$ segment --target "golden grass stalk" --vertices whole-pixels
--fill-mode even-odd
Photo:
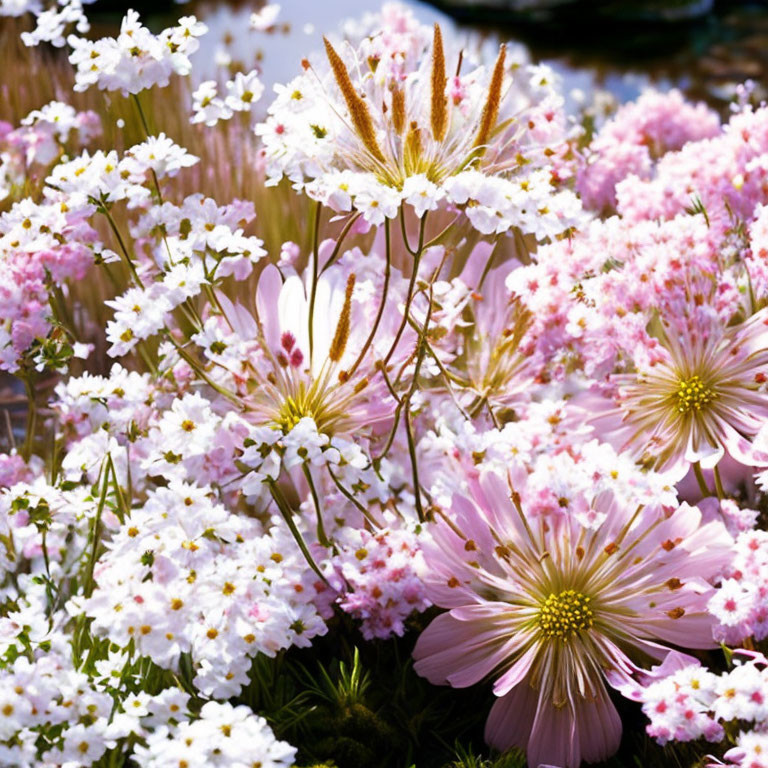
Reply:
[[[445,92],[447,81],[445,59],[441,31],[439,25],[435,23],[434,28],[431,81],[431,127],[433,139],[437,142],[442,142],[446,135],[448,127],[447,97]]]
[[[333,362],[339,362],[344,353],[350,334],[351,308],[351,303],[356,277],[354,273],[349,275],[347,282],[344,302],[338,324],[328,354],[329,359]]]
[[[373,121],[365,101],[357,92],[352,82],[347,69],[344,63],[329,41],[323,37],[327,56],[335,78],[347,105],[353,125],[363,144],[372,156],[382,164],[386,161],[377,141]]]
[[[486,146],[498,119],[503,83],[505,59],[506,55],[506,46],[502,44],[497,58],[489,85],[488,94],[483,110],[478,130],[473,147],[480,148]]]

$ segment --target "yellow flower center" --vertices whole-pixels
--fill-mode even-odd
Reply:
[[[592,627],[594,622],[594,614],[589,604],[592,598],[574,590],[565,590],[558,594],[552,593],[541,603],[538,619],[540,630],[546,638],[556,638],[566,642],[573,636]]]
[[[287,396],[281,405],[279,412],[275,421],[277,426],[286,434],[292,430],[302,418],[307,417],[315,418],[315,414],[309,405],[301,398],[295,399],[291,396]]]
[[[694,375],[687,379],[680,379],[676,393],[677,399],[677,409],[682,414],[686,414],[692,411],[700,411],[712,400],[717,397],[717,393],[711,388],[704,383],[699,375]]]

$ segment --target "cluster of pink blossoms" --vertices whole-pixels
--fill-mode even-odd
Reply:
[[[69,46],[74,89],[121,93],[143,138],[97,147],[98,117],[54,101],[0,131],[0,301],[0,371],[23,378],[29,394],[24,433],[8,422],[8,452],[0,455],[0,763],[27,768],[117,764],[283,768],[315,758],[309,746],[282,742],[280,712],[303,723],[304,694],[267,712],[258,666],[301,663],[354,626],[354,644],[412,641],[420,685],[478,686],[488,694],[487,744],[495,750],[524,749],[530,767],[570,768],[611,757],[620,747],[623,725],[613,696],[623,695],[649,718],[648,734],[661,743],[705,738],[722,765],[765,766],[768,682],[760,644],[768,637],[768,538],[762,517],[768,480],[768,107],[738,103],[727,121],[678,93],[645,93],[588,136],[567,114],[555,74],[503,46],[489,58],[391,2],[296,64],[297,76],[266,101],[259,71],[230,72],[227,79],[186,82],[205,24],[191,15],[155,35],[130,10],[115,38],[87,39],[79,2],[35,9],[38,27],[24,40]],[[208,189],[221,146],[233,163],[259,158],[222,189]],[[167,126],[151,98],[173,81],[184,126]],[[278,8],[254,13],[254,34],[273,28]],[[357,669],[332,696],[363,696]]]
[[[737,723],[743,728],[748,723],[753,725],[752,730],[742,730],[735,739],[736,746],[724,753],[725,764],[716,760],[712,765],[737,765],[746,768],[760,768],[768,764],[765,752],[768,736],[765,730],[765,722],[768,717],[768,663],[762,653],[744,652],[737,656],[730,671],[718,675],[714,674],[691,659],[680,656],[660,668],[661,678],[629,693],[630,697],[640,700],[644,711],[650,721],[646,731],[663,745],[671,740],[690,741],[702,738],[716,743],[725,737],[724,725]]]

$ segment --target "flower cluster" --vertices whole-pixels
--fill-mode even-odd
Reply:
[[[156,36],[141,24],[138,13],[131,10],[125,15],[118,38],[103,38],[95,42],[72,35],[66,40],[72,49],[69,61],[77,68],[75,90],[84,91],[96,84],[101,90],[120,90],[124,95],[137,93],[153,86],[167,86],[172,74],[187,75],[191,70],[190,55],[196,51],[199,45],[198,38],[207,32],[207,27],[193,16],[184,17],[179,20],[177,25],[166,29]]]
[[[740,738],[742,748],[750,741],[759,742],[763,737],[757,732],[768,716],[768,676],[766,672],[766,659],[760,654],[753,654],[737,659],[730,671],[717,676],[691,659],[674,659],[675,669],[666,669],[661,678],[634,692],[634,697],[642,701],[643,710],[650,722],[647,728],[649,734],[663,744],[673,739],[679,741],[691,741],[702,737],[714,743],[724,738],[724,726],[737,720],[759,725],[754,733],[741,733]],[[734,764],[748,766],[756,764],[736,757],[738,749],[726,754]]]
[[[286,176],[312,197],[340,212],[355,210],[374,226],[395,217],[403,201],[420,217],[445,202],[461,207],[474,227],[486,234],[500,234],[515,226],[542,239],[562,232],[583,221],[579,203],[570,191],[557,189],[548,159],[565,140],[563,101],[554,88],[554,73],[541,67],[532,67],[519,78],[510,75],[504,46],[491,69],[481,65],[452,77],[440,27],[436,27],[431,39],[398,9],[389,8],[382,14],[383,29],[355,44],[346,44],[339,50],[326,38],[326,61],[303,61],[304,73],[286,85],[276,87],[277,97],[268,109],[268,119],[256,128],[264,143],[271,182]]]

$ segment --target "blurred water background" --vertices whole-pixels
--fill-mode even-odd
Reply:
[[[422,20],[429,23],[436,21],[460,34],[481,34],[494,46],[501,40],[514,40],[531,60],[549,63],[563,78],[565,93],[577,100],[601,89],[624,101],[634,98],[643,88],[652,85],[663,89],[678,86],[693,99],[701,99],[722,109],[732,97],[735,85],[749,78],[756,82],[758,98],[768,94],[768,0],[435,0],[434,4],[415,0],[402,0]],[[275,34],[260,37],[258,51],[254,51],[254,36],[247,33],[250,13],[264,3],[210,0],[175,5],[159,15],[157,2],[147,2],[144,11],[159,24],[188,7],[205,18],[211,30],[197,59],[211,61],[217,52],[225,51],[248,66],[255,52],[261,60],[265,80],[269,83],[285,81],[298,71],[300,58],[321,47],[321,35],[339,31],[345,20],[379,10],[382,0],[282,0]],[[115,24],[127,4],[101,0],[92,8],[109,27]]]

